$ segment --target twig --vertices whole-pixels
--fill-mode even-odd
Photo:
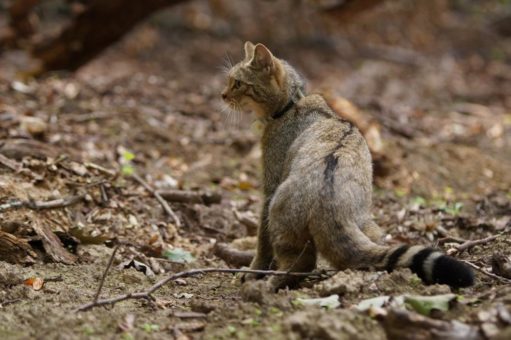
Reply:
[[[325,273],[311,272],[293,272],[289,273],[285,271],[261,270],[239,269],[217,268],[204,268],[202,269],[194,269],[173,274],[159,281],[145,291],[126,294],[111,298],[98,300],[81,306],[76,309],[77,312],[84,311],[100,306],[107,305],[112,305],[118,302],[130,299],[145,299],[150,301],[154,301],[153,293],[160,288],[169,282],[181,278],[210,273],[248,273],[265,275],[284,276],[289,276],[308,277],[315,276],[319,278],[323,277]]]
[[[221,203],[222,197],[219,193],[211,192],[200,192],[181,190],[157,190],[158,194],[166,200],[170,202],[185,203],[192,203],[203,204],[208,205]]]
[[[477,245],[484,244],[492,241],[505,234],[508,231],[504,231],[504,232],[481,239],[475,240],[468,240],[466,241],[460,245],[455,247],[458,253],[459,252],[460,253],[464,251]]]
[[[462,243],[467,242],[467,240],[465,239],[451,236],[448,236],[438,239],[438,244],[442,244],[451,242]]]
[[[94,303],[98,301],[100,294],[104,284],[104,282],[109,271],[109,270],[111,267],[116,253],[119,248],[119,245],[117,245],[114,249],[111,255],[109,260],[102,277],[100,282],[95,296],[93,301]]]
[[[146,182],[138,175],[133,173],[131,177],[141,185],[150,193],[155,197],[162,206],[165,211],[174,221],[174,222],[178,228],[181,227],[181,223],[178,217],[170,207],[163,197]]]
[[[489,272],[482,268],[478,266],[471,262],[464,260],[460,260],[465,263],[471,267],[484,274],[490,277],[503,283],[510,284],[511,284],[511,280],[494,274]]]
[[[3,301],[5,302],[0,302],[0,308],[1,308],[8,305],[20,302],[21,301],[22,301],[21,299],[17,298],[18,299],[14,299]]]
[[[112,177],[114,177],[118,174],[113,170],[111,170],[94,163],[90,162],[86,162],[82,164],[88,168],[94,169],[106,174]]]
[[[58,275],[58,276],[51,277],[47,277],[43,278],[43,280],[45,283],[52,282],[61,282],[65,280],[63,279],[62,275]]]
[[[213,251],[215,255],[226,262],[227,264],[239,267],[244,266],[248,266],[251,262],[254,256],[255,255],[253,251],[244,251],[235,249],[224,243],[217,242],[214,247]]]
[[[19,163],[7,157],[2,154],[0,154],[0,164],[1,164],[10,169],[16,172],[18,172],[22,169],[22,165]]]
[[[77,203],[83,199],[84,195],[76,195],[48,201],[39,201],[29,200],[25,201],[17,200],[6,203],[0,205],[0,212],[10,209],[23,208],[27,208],[35,210],[51,209],[67,207]]]

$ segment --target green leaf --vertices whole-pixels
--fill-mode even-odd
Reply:
[[[228,325],[227,328],[228,333],[232,335],[234,335],[237,331],[235,327],[231,325]]]
[[[461,211],[463,207],[463,203],[461,202],[455,202],[455,203],[448,206],[444,209],[445,211],[446,212],[452,215],[458,215]]]
[[[339,296],[336,294],[323,298],[312,298],[308,299],[302,298],[297,298],[295,301],[299,304],[306,305],[315,305],[329,309],[333,309],[338,307],[339,305],[340,307]]]
[[[430,315],[432,310],[448,311],[450,307],[451,302],[457,300],[457,296],[454,294],[443,294],[445,295],[427,296],[405,296],[405,303],[417,312],[423,315],[428,316]]]
[[[131,176],[134,172],[134,167],[130,164],[123,164],[121,168],[121,172],[123,176]]]
[[[132,153],[128,151],[124,151],[122,154],[123,161],[124,160],[128,162],[134,159],[135,159],[135,154]]]
[[[151,333],[155,331],[159,331],[159,325],[155,324],[146,323],[142,325],[143,330],[148,333]]]
[[[413,197],[410,201],[411,204],[419,206],[425,206],[427,202],[426,199],[420,196],[415,196],[417,197]]]
[[[187,251],[180,248],[173,248],[175,249],[165,251],[163,255],[169,260],[180,263],[189,263],[194,261],[195,259],[191,254],[191,253]]]

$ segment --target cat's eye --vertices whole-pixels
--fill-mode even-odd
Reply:
[[[241,85],[242,83],[241,81],[236,79],[235,81],[234,79],[233,87],[234,89],[238,89]]]

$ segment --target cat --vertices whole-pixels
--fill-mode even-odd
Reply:
[[[264,270],[275,268],[285,271],[306,272],[315,269],[318,252],[337,269],[373,268],[390,272],[398,267],[408,267],[427,284],[440,283],[456,288],[474,285],[474,274],[469,266],[432,248],[419,245],[386,246],[379,244],[383,233],[371,217],[372,193],[372,160],[366,141],[354,124],[337,116],[320,95],[304,95],[304,80],[286,61],[276,58],[265,45],[246,42],[244,46],[245,58],[228,71],[228,84],[222,92],[222,98],[231,108],[240,111],[253,111],[264,124],[262,138],[263,186],[264,200],[258,235],[257,253],[251,264],[250,269]],[[286,286],[295,287],[301,279],[293,276],[274,276],[269,281],[270,289],[277,290]],[[247,274],[244,279],[258,278],[257,275]]]

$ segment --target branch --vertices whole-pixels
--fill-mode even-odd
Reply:
[[[467,240],[460,245],[456,246],[456,252],[460,253],[477,245],[484,244],[488,243],[502,236],[507,233],[509,232],[507,230],[498,234],[487,237],[482,239],[472,240]]]
[[[236,269],[220,268],[205,268],[203,269],[194,269],[173,274],[159,281],[145,291],[126,294],[111,298],[106,299],[102,299],[80,306],[76,310],[75,312],[86,311],[99,306],[109,305],[113,305],[118,302],[130,299],[145,299],[150,301],[154,301],[153,293],[160,288],[169,282],[174,281],[179,278],[189,277],[209,273],[248,273],[264,275],[283,276],[312,277],[322,278],[326,274],[319,272],[293,272],[266,270]]]
[[[161,196],[166,200],[170,202],[183,203],[193,203],[209,205],[213,204],[217,204],[221,202],[222,196],[218,193],[200,192],[180,190],[159,190],[158,193]]]
[[[119,248],[119,245],[117,245],[114,249],[111,255],[102,277],[95,296],[93,302],[97,302],[99,298],[102,288],[104,284],[105,279],[112,264],[116,253]]]
[[[173,219],[175,224],[177,225],[175,226],[179,228],[181,227],[181,223],[178,217],[171,208],[162,196],[155,190],[137,174],[133,174],[131,177],[141,185],[149,192],[155,197],[162,206],[166,213]]]
[[[227,264],[239,267],[244,266],[248,266],[251,262],[254,256],[254,251],[244,251],[235,249],[224,243],[217,242],[214,247],[213,251],[215,255],[226,262]]]
[[[494,279],[503,283],[510,284],[511,284],[511,279],[508,279],[494,274],[489,272],[482,268],[478,266],[471,262],[464,260],[459,260],[465,263],[471,267],[484,274]]]
[[[10,209],[28,208],[34,210],[38,210],[60,208],[67,207],[73,205],[77,203],[83,199],[84,195],[75,195],[73,196],[46,201],[39,201],[29,200],[25,201],[17,200],[2,204],[0,204],[0,212]]]

